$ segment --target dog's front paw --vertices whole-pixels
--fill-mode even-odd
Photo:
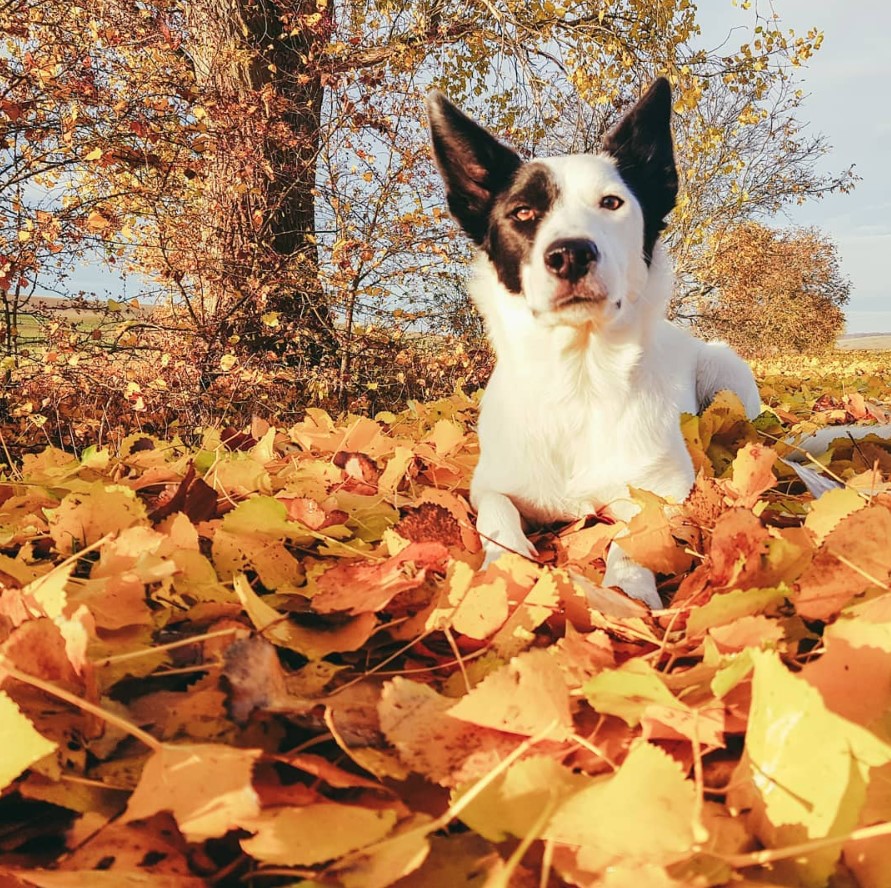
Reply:
[[[512,545],[501,545],[493,540],[483,539],[483,543],[484,559],[482,565],[483,570],[507,552],[513,552],[531,560],[535,560],[538,554],[536,549],[529,540],[524,537],[520,540],[515,540]]]
[[[627,595],[632,598],[641,601],[653,610],[661,609],[663,605],[656,586],[655,577],[650,571],[645,571],[649,576],[631,579],[627,578],[620,583],[605,583],[606,585],[617,586]]]
[[[614,542],[610,547],[607,555],[603,586],[619,587],[625,594],[648,605],[652,609],[661,609],[663,605],[657,590],[655,576],[652,571],[638,564],[623,552],[620,546]]]

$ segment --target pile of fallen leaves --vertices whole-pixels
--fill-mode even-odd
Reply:
[[[78,457],[50,448],[27,457],[0,482],[0,876],[3,886],[238,885],[556,886],[891,885],[891,454],[876,440],[838,442],[821,466],[808,467],[831,488],[816,499],[775,441],[815,423],[884,416],[878,402],[854,391],[799,411],[776,379],[765,396],[772,409],[751,425],[729,395],[683,426],[700,475],[690,499],[678,511],[642,490],[622,548],[658,573],[666,609],[654,613],[599,583],[608,542],[625,527],[592,518],[537,534],[540,564],[507,554],[485,570],[466,496],[477,453],[474,400],[461,395],[394,413],[334,420],[319,409],[284,431],[257,421],[249,431],[207,431],[200,449],[135,433],[114,452],[91,447]]]

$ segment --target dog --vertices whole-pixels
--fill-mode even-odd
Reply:
[[[637,511],[628,488],[643,488],[679,504],[689,495],[695,470],[680,429],[681,413],[697,413],[723,389],[737,393],[750,419],[760,413],[760,395],[750,368],[727,344],[703,342],[665,319],[673,284],[673,270],[660,236],[678,195],[678,179],[671,128],[671,90],[667,79],[658,79],[605,137],[599,154],[524,160],[436,91],[427,96],[434,157],[444,182],[449,211],[479,250],[468,291],[486,323],[497,361],[482,400],[479,421],[480,459],[472,478],[471,499],[488,563],[507,551],[536,557],[523,525],[574,520],[597,512],[627,522]],[[654,575],[622,552],[620,535],[608,549],[603,586],[615,586],[653,608],[662,607]]]

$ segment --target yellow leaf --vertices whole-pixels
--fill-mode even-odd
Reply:
[[[660,674],[644,659],[630,659],[617,669],[605,670],[590,680],[583,689],[588,701],[598,713],[620,716],[631,728],[638,724],[643,714],[650,705],[687,709],[688,707],[675,697],[665,684]]]
[[[553,614],[560,611],[561,599],[560,592],[553,573],[549,572],[542,575],[528,592],[522,593],[522,599],[511,612],[492,639],[492,647],[500,656],[507,657],[515,655],[531,645],[535,638],[534,630]],[[567,626],[571,625],[567,617]]]
[[[744,617],[777,608],[790,594],[789,589],[784,586],[770,588],[733,590],[722,594],[716,594],[705,604],[692,610],[688,619],[687,630],[689,637],[694,638],[712,628],[731,624]]]
[[[110,227],[111,223],[109,220],[98,211],[94,210],[89,215],[86,222],[87,229],[92,232],[101,232]]]
[[[296,808],[281,808],[265,811],[246,826],[257,833],[251,838],[242,840],[241,845],[245,852],[264,863],[285,866],[308,866],[339,858],[346,854],[378,841],[387,835],[395,824],[397,817],[392,809],[376,809],[333,803],[322,803]]]
[[[805,520],[805,525],[814,535],[818,543],[822,544],[826,537],[836,526],[843,519],[867,505],[866,499],[854,490],[850,488],[836,488],[826,492],[811,504],[809,512]]]
[[[804,679],[791,673],[774,653],[749,650],[755,667],[752,685],[752,700],[744,756],[730,782],[729,804],[752,809],[752,829],[767,848],[831,836],[845,835],[857,825],[870,769],[891,762],[891,746],[862,727],[828,710],[819,691]],[[793,861],[801,884],[826,884],[842,849],[838,844],[797,856]]]
[[[399,822],[394,834],[381,841],[346,855],[331,866],[327,872],[334,876],[343,888],[384,888],[399,883],[407,887],[420,885],[424,888],[441,888],[474,883],[463,879],[428,881],[421,876],[420,881],[407,881],[402,878],[408,874],[410,880],[416,875],[414,871],[424,862],[429,852],[428,830],[427,825],[431,819],[428,814],[416,814]],[[359,750],[368,753],[374,750]],[[479,872],[476,866],[474,876]]]
[[[73,562],[67,564],[63,563],[47,573],[28,584],[23,590],[23,594],[32,596],[35,602],[46,616],[55,620],[61,618],[67,601],[65,587],[75,566]]]
[[[17,705],[4,691],[0,691],[0,747],[3,751],[0,761],[0,789],[5,788],[27,768],[56,749],[58,744],[49,740],[35,730],[31,722],[21,711]]]
[[[443,419],[437,422],[430,437],[438,454],[442,457],[453,452],[462,442],[465,438],[465,433],[463,427],[455,421]]]
[[[296,651],[313,660],[319,660],[333,652],[343,652],[355,650],[367,641],[378,623],[373,613],[365,613],[328,631],[307,629],[290,622],[285,614],[279,613],[255,593],[244,576],[237,576],[234,581],[234,589],[252,623],[273,644]]]
[[[475,639],[484,639],[500,628],[508,617],[509,610],[508,606],[507,585],[503,578],[496,578],[491,582],[475,582],[475,573],[466,562],[455,562],[450,572],[448,595],[449,609],[435,609],[428,619],[428,626],[439,626],[450,623],[456,631]]]
[[[101,159],[103,153],[101,148],[96,147],[83,157],[84,161],[95,161]]]
[[[543,831],[542,838],[578,846],[576,862],[580,869],[593,874],[602,872],[608,867],[635,863],[665,864],[672,863],[693,851],[695,845],[705,837],[705,832],[696,814],[696,791],[692,781],[686,780],[682,767],[664,751],[639,739],[617,772],[605,780],[595,781],[562,804]]]
[[[378,481],[378,487],[381,492],[391,494],[395,492],[415,457],[414,451],[410,448],[402,446],[397,446],[394,451]]]
[[[478,834],[493,842],[502,842],[511,835],[521,838],[529,834],[537,825],[543,811],[554,810],[571,796],[592,785],[592,778],[575,773],[548,756],[532,755],[516,763],[489,785],[465,809],[461,815],[462,821]]]
[[[509,733],[531,736],[539,733],[552,726],[546,737],[555,740],[567,739],[573,732],[573,727],[568,688],[562,673],[554,658],[544,650],[532,650],[514,657],[508,664],[492,673],[447,711],[449,715],[463,721]]]
[[[52,537],[58,550],[65,554],[71,554],[97,541],[104,536],[147,521],[145,505],[130,488],[119,485],[106,485],[101,481],[97,481],[67,495],[56,509],[46,510]]]

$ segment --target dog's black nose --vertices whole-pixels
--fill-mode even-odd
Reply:
[[[586,275],[590,267],[598,261],[599,252],[595,243],[587,239],[579,238],[555,240],[546,250],[544,260],[548,271],[557,277],[573,283],[579,280]]]

